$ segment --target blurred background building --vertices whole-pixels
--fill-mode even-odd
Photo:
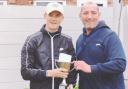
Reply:
[[[12,4],[17,5],[15,4],[20,5],[32,5],[33,4],[33,0],[8,0],[8,4]]]
[[[34,4],[32,3],[36,1],[43,2],[51,2],[55,1],[60,2],[65,2],[67,6],[68,5],[71,6],[75,6],[79,4],[80,2],[84,2],[89,0],[7,0],[8,4],[21,5],[30,5]],[[95,0],[95,2],[97,2],[99,4],[106,4],[108,6],[112,6],[113,2],[113,0]],[[122,0],[123,2],[126,6],[128,4],[128,0]],[[5,0],[0,0],[3,1],[7,1]],[[120,0],[118,0],[120,1],[122,1]]]

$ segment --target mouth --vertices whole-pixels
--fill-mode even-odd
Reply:
[[[50,23],[56,25],[58,23],[52,22]]]
[[[90,20],[88,20],[87,23],[94,23],[94,21]]]

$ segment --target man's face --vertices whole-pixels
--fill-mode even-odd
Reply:
[[[55,29],[56,31],[63,20],[64,17],[63,16],[60,12],[56,11],[54,11],[49,14],[45,14],[44,18],[45,18],[47,28],[54,31]]]
[[[87,29],[91,29],[95,27],[96,26],[99,19],[100,15],[98,8],[98,7],[92,4],[93,5],[87,5],[82,8],[80,14],[80,18]]]

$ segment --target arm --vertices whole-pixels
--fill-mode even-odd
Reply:
[[[23,79],[28,80],[41,80],[46,77],[46,70],[36,69],[34,68],[35,56],[35,50],[34,43],[32,43],[32,38],[30,37],[28,37],[22,49],[21,54],[21,74],[23,78]]]
[[[37,69],[34,67],[35,63],[35,58],[36,60],[35,56],[36,52],[35,54],[36,45],[33,39],[29,38],[28,38],[25,43],[22,49],[21,54],[21,74],[23,78],[23,79],[28,80],[38,80],[36,81],[46,79],[48,77],[53,77],[66,78],[68,74],[67,71],[68,70],[62,69],[47,70]]]
[[[104,40],[105,47],[104,52],[105,50],[105,54],[107,57],[106,62],[102,63],[98,63],[96,64],[90,65],[83,61],[75,61],[74,64],[76,70],[80,70],[86,73],[102,74],[112,74],[121,73],[125,70],[126,64],[125,56],[124,53],[123,48],[119,39],[115,33],[111,33],[111,34],[107,36]]]
[[[93,73],[97,73],[110,74],[121,73],[125,70],[126,64],[125,56],[122,45],[118,37],[115,33],[110,34],[107,38],[106,36],[105,43],[105,50],[107,58],[105,63],[99,63],[95,65],[91,65],[92,74]]]
[[[74,85],[76,82],[77,76],[77,72],[74,68],[74,64],[72,63],[70,68],[71,72],[70,70],[67,80],[67,84],[73,84],[69,86],[72,87],[72,85]],[[71,59],[72,62],[76,60],[76,56],[75,51],[73,45],[72,40],[68,42],[69,44],[69,49],[68,47],[69,51],[68,51],[71,56],[72,54],[72,61]],[[70,88],[69,87],[69,89],[70,89]]]

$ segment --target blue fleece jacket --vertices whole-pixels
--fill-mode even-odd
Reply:
[[[123,72],[124,72],[126,65],[125,55],[120,41],[117,35],[103,22],[99,22],[99,23],[90,35],[85,35],[84,33],[86,33],[86,29],[84,27],[83,29],[83,34],[80,35],[77,41],[76,46],[76,53],[78,60],[82,60],[91,65],[92,74],[86,74],[85,72],[79,71],[80,80],[79,81],[79,89],[125,89],[124,82]]]

